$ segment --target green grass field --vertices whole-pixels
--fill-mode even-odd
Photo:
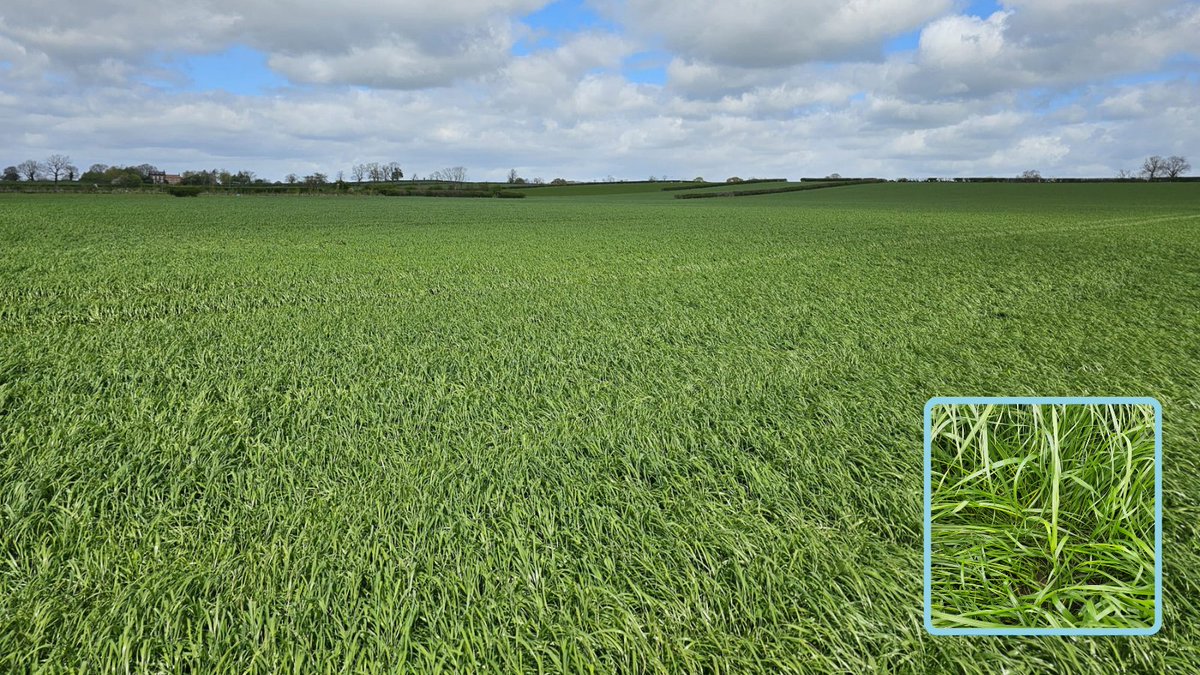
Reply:
[[[671,192],[494,199],[0,195],[0,671],[29,669],[277,672],[431,670],[450,672],[557,670],[724,672],[1193,672],[1200,667],[1200,478],[1200,184],[1031,185],[882,184],[733,199],[674,200]],[[932,395],[1156,396],[1164,410],[1164,628],[1151,638],[934,638],[922,625],[922,408]]]

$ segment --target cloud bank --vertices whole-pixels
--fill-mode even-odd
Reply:
[[[603,0],[585,8],[603,20],[556,29],[531,28],[530,13],[584,9],[577,4],[539,0],[445,0],[437,4],[364,0],[343,3],[206,0],[164,7],[120,0],[96,0],[83,5],[21,3],[0,9],[0,142],[8,154],[0,164],[67,151],[80,163],[152,162],[174,170],[219,166],[252,169],[269,178],[318,170],[333,174],[360,161],[399,161],[411,176],[451,165],[467,166],[472,177],[500,179],[511,166],[524,175],[581,179],[605,177],[853,174],[889,176],[1012,174],[1035,167],[1047,175],[1113,175],[1149,154],[1200,154],[1200,7],[1199,3],[1155,0],[1135,4],[1110,0],[1009,0],[973,13],[954,1],[721,0],[697,5],[630,0]],[[188,86],[187,58],[248,49],[285,85],[247,93]],[[630,77],[629,64],[645,58],[662,64],[658,81]]]

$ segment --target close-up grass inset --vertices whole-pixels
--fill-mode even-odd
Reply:
[[[1155,481],[1156,413],[1152,405],[1114,404],[945,404],[933,406],[929,422],[930,484],[929,616],[934,629],[1150,629],[1156,617]]]

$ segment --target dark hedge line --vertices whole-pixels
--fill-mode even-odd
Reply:
[[[1183,176],[1174,178],[1156,178],[1152,180],[1141,178],[1081,178],[1071,177],[1043,178],[1039,180],[1024,179],[1017,177],[964,177],[954,178],[952,182],[961,183],[1129,183],[1152,182],[1158,183],[1181,182],[1200,182],[1200,176]]]
[[[167,194],[177,197],[195,197],[202,194],[219,195],[312,195],[448,197],[467,198],[525,198],[525,194],[511,192],[498,188],[486,189],[473,189],[393,187],[378,187],[351,189],[340,189],[334,185],[316,186],[292,185],[270,186],[203,186],[183,185],[128,187],[95,187],[72,184],[55,187],[24,183],[16,183],[9,185],[0,184],[0,192],[9,193],[122,193]]]
[[[689,199],[727,197],[738,197],[793,192],[874,183],[887,182],[879,179],[867,179],[865,180],[841,181],[829,181],[813,182],[800,185],[792,185],[778,188],[774,188],[698,193],[687,193],[674,195],[674,199]]]
[[[758,178],[742,180],[734,183],[716,182],[707,182],[696,185],[692,185],[674,186],[662,188],[662,191],[676,191],[691,190],[715,187],[723,185],[734,186],[739,186],[748,184],[763,183],[787,182],[787,178],[771,178],[759,179]]]
[[[502,190],[476,190],[454,189],[430,190],[402,189],[378,189],[373,193],[385,196],[402,197],[446,197],[469,198],[525,198],[524,194],[509,192]]]
[[[839,183],[874,182],[883,182],[885,179],[873,178],[850,178],[846,177],[832,178],[827,177],[823,178],[809,177],[801,177],[798,182],[835,182]]]
[[[723,183],[705,183],[703,184],[694,185],[674,186],[666,187],[662,188],[662,191],[675,191],[690,190],[713,187],[725,184]]]
[[[501,185],[502,189],[521,189],[521,190],[542,188],[559,187],[574,187],[598,185],[630,185],[660,183],[670,184],[675,183],[691,183],[692,181],[669,180],[665,181],[661,180],[622,180],[618,181],[567,181],[566,183],[554,184],[547,182],[541,183],[507,184]],[[693,186],[683,186],[681,187],[671,187],[663,188],[664,190],[673,189],[685,189]]]

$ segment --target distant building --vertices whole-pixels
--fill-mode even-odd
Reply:
[[[151,172],[149,176],[152,182],[156,184],[176,185],[181,183],[182,177],[176,174],[169,174],[165,172],[159,171],[157,172]]]

